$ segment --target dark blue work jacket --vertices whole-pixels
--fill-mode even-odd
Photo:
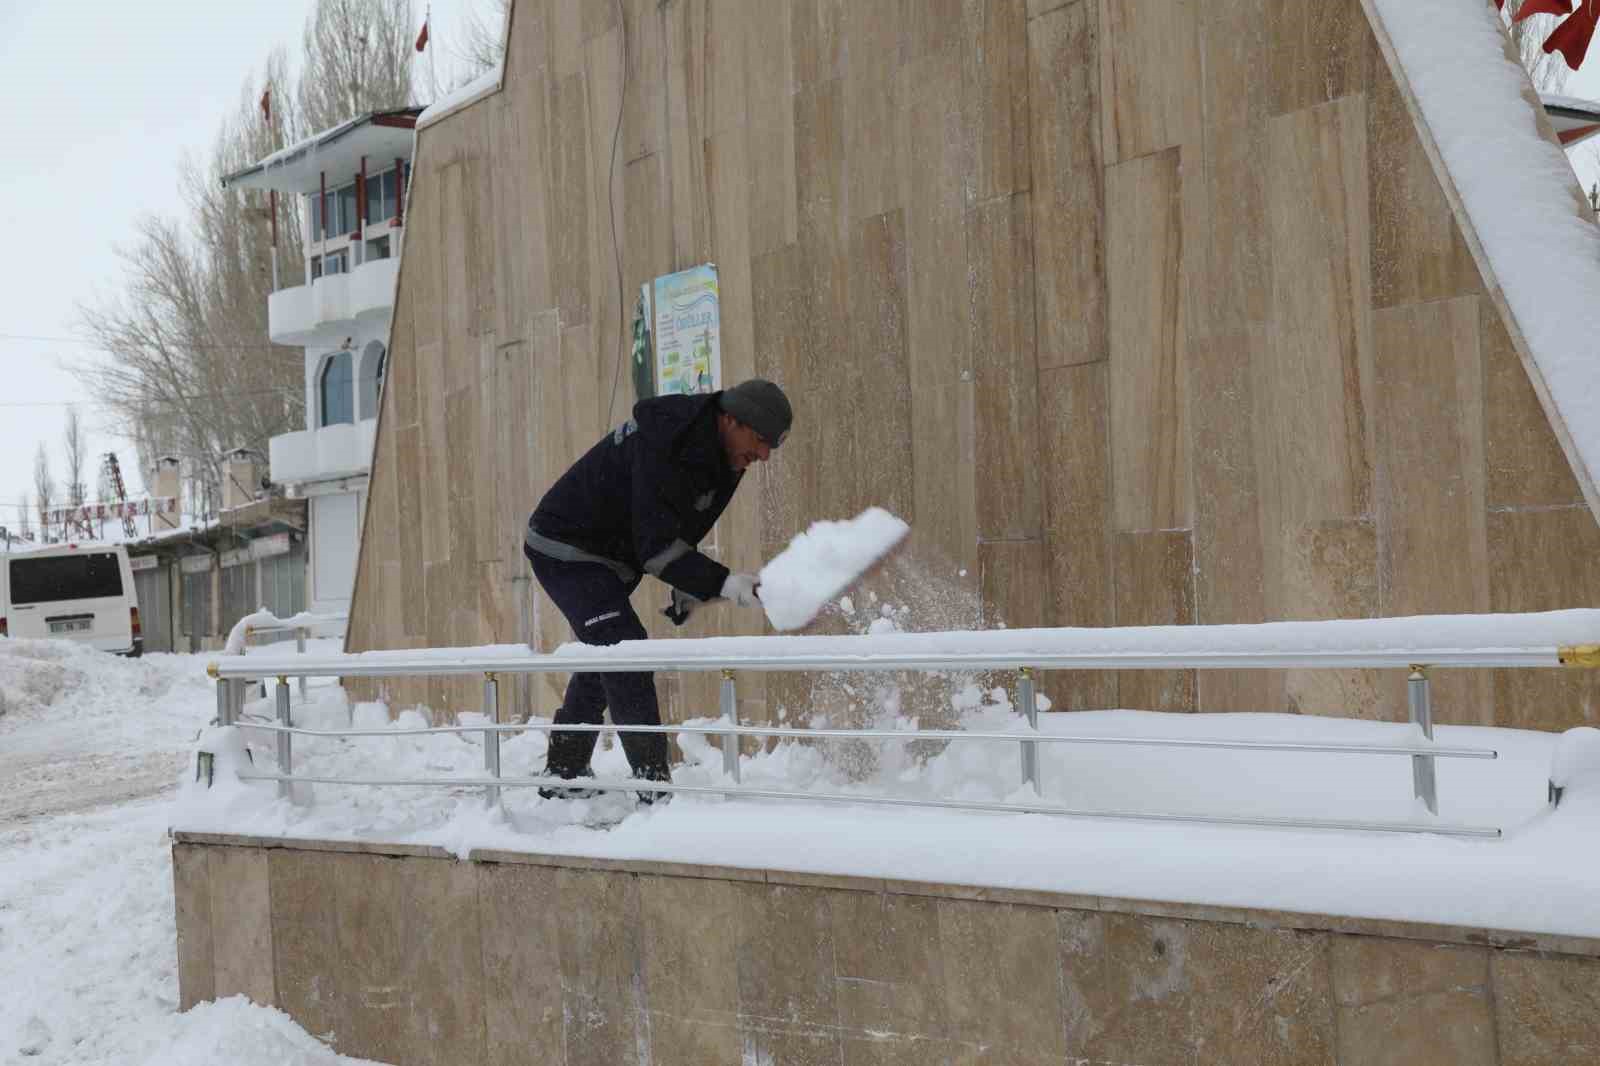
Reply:
[[[728,464],[717,427],[719,393],[704,395],[672,395],[643,400],[635,405],[632,418],[606,435],[553,484],[530,517],[530,548],[539,552],[539,537],[618,564],[635,574],[650,573],[678,589],[705,601],[719,596],[729,569],[695,549],[728,505],[742,478]],[[547,545],[542,553],[560,557]]]

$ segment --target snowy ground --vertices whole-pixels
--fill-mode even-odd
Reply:
[[[1600,806],[1594,729],[1557,737],[1525,731],[1440,727],[1440,744],[1498,749],[1498,761],[1439,761],[1440,820],[1503,828],[1504,840],[1182,825],[681,795],[665,807],[635,810],[625,794],[578,802],[540,801],[531,789],[506,789],[502,813],[486,813],[481,790],[302,785],[298,805],[277,800],[275,784],[220,780],[211,791],[194,786],[189,753],[213,716],[216,699],[201,656],[153,656],[129,662],[50,642],[0,640],[0,779],[9,783],[0,805],[0,1062],[178,1064],[348,1064],[278,1012],[233,999],[178,1014],[168,828],[439,844],[461,854],[484,847],[846,873],[1600,936],[1600,860],[1592,847]],[[1426,822],[1412,800],[1408,758],[1072,745],[1046,745],[1041,756],[1045,802],[1085,808]],[[905,744],[856,740],[786,745],[741,763],[745,784],[797,792],[868,793],[993,801],[1022,798],[1017,744],[1007,741]],[[362,739],[296,738],[296,771],[341,777],[481,776],[482,746],[477,735],[403,735],[430,720],[426,710],[346,704],[341,690],[324,682],[295,704],[297,725],[375,725],[397,735]],[[1045,730],[1061,733],[1385,743],[1415,740],[1410,726],[1275,715],[1173,715],[1113,711],[1046,716]],[[952,717],[971,730],[1014,731],[1022,727],[1002,691],[984,692],[957,677],[947,683]],[[891,678],[875,674],[851,679],[856,724],[907,728]],[[720,751],[706,738],[685,736],[679,784],[722,783]],[[539,771],[545,735],[532,731],[504,743],[506,776]],[[247,703],[247,725],[231,734],[270,766],[273,738],[247,726],[271,715],[269,701]],[[1567,793],[1559,810],[1548,809],[1545,789],[1559,751]],[[619,749],[602,746],[595,763],[602,777],[626,772]],[[897,614],[874,612],[862,631],[895,629]],[[607,833],[583,824],[606,816],[624,819]]]
[[[195,739],[214,713],[215,699],[200,656],[153,655],[131,662],[60,642],[0,639],[0,803],[0,988],[0,1063],[111,1064],[118,1066],[353,1066],[360,1061],[335,1055],[280,1012],[235,998],[178,1013],[172,877],[167,833],[175,790]]]

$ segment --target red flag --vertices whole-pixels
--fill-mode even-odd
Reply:
[[[271,119],[270,100],[270,86],[264,90],[260,100],[260,106],[266,122],[270,123]]]
[[[1518,22],[1537,14],[1548,14],[1560,16],[1570,14],[1573,8],[1574,0],[1526,0],[1511,21]]]
[[[1547,54],[1559,50],[1570,69],[1577,70],[1583,61],[1600,19],[1600,4],[1595,0],[1586,0],[1579,9],[1570,15],[1545,41],[1543,49]]]
[[[429,26],[426,19],[415,44],[415,50],[420,53],[424,50],[428,41],[429,33]]]

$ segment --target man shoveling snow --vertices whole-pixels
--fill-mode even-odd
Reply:
[[[648,572],[673,587],[667,615],[679,626],[704,602],[723,598],[744,607],[760,607],[756,575],[733,572],[695,548],[725,510],[751,464],[767,460],[788,435],[793,409],[779,385],[753,378],[727,390],[706,395],[672,395],[643,400],[635,406],[632,418],[605,436],[555,482],[530,517],[523,547],[537,579],[570,623],[579,642],[607,646],[648,636],[628,598]],[[660,725],[659,707],[651,673],[574,673],[554,722],[600,725],[607,705],[617,725]],[[545,773],[565,779],[592,776],[590,762],[598,735],[592,732],[552,731]],[[623,733],[620,740],[634,777],[669,782],[668,743],[664,734]],[[581,798],[586,789],[539,789],[543,797]],[[645,803],[661,798],[656,792],[639,793]]]

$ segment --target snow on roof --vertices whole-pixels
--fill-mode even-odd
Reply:
[[[414,107],[373,112],[347,120],[275,152],[249,167],[221,179],[223,187],[270,189],[291,193],[317,191],[323,171],[340,174],[340,180],[359,170],[361,157],[367,156],[377,160],[411,157],[414,139],[413,122],[422,109]]]
[[[1543,404],[1593,513],[1600,517],[1600,356],[1594,345],[1600,331],[1600,235],[1565,153],[1541,133],[1534,108],[1537,101],[1526,73],[1507,51],[1507,38],[1494,10],[1486,4],[1464,4],[1457,0],[1369,0],[1379,41],[1398,63],[1402,91],[1409,89],[1423,121],[1419,132],[1428,147],[1491,294],[1501,290],[1510,331]]]
[[[504,71],[504,59],[503,54],[501,60],[493,67],[471,81],[448,93],[422,111],[417,120],[416,127],[420,130],[501,89]]]

